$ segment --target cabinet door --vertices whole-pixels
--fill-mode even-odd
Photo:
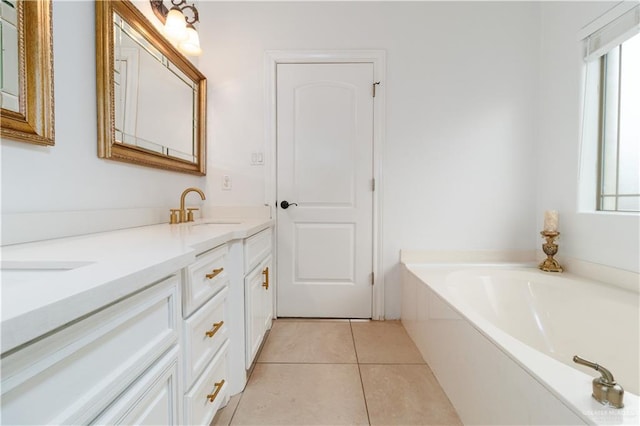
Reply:
[[[245,273],[254,269],[267,256],[269,256],[272,251],[273,242],[272,237],[272,229],[268,228],[244,240],[244,269]]]
[[[245,279],[245,309],[246,359],[245,368],[249,369],[258,350],[264,336],[265,327],[264,322],[263,303],[263,294],[265,291],[262,270],[258,265]]]
[[[245,279],[245,284],[246,288],[245,297],[246,301],[245,312],[246,317],[245,321],[246,325],[246,369],[250,367],[262,343],[265,334],[271,327],[273,312],[273,288],[272,257],[268,255]]]
[[[270,329],[272,324],[273,312],[274,279],[272,257],[268,256],[263,262],[260,267],[262,269],[263,279],[269,286],[263,287],[262,298],[262,311],[263,333]]]

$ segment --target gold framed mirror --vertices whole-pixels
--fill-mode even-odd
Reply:
[[[31,1],[27,0],[2,0],[1,5],[2,54],[0,64],[2,86],[1,133],[2,137],[40,145],[54,145],[54,99],[53,76],[52,21],[52,0]]]
[[[98,157],[169,170],[200,175],[206,175],[206,79],[189,60],[176,50],[129,0],[96,1],[97,85],[98,115]]]

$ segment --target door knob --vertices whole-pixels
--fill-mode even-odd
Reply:
[[[286,209],[290,206],[298,206],[298,204],[296,203],[289,203],[289,202],[285,200],[281,202],[280,205],[282,209]]]

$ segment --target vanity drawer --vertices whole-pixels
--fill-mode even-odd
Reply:
[[[148,289],[104,309],[3,358],[1,424],[85,424],[93,419],[115,399],[164,353],[177,342],[179,314],[179,280],[174,276]]]
[[[229,322],[227,308],[227,303],[228,288],[226,287],[184,322],[185,326],[185,389],[189,389],[191,385],[214,355],[228,338]]]
[[[103,425],[137,425],[148,424],[179,425],[178,406],[178,371],[179,347],[175,346],[166,354],[125,392],[106,410],[90,424]]]
[[[209,365],[190,391],[184,395],[184,408],[185,424],[190,425],[209,425],[218,409],[227,404],[228,398],[228,374],[227,361],[229,343],[226,342]]]
[[[245,258],[244,270],[246,274],[257,265],[272,251],[272,229],[268,228],[244,240],[244,246]]]
[[[228,250],[228,245],[223,245],[197,256],[196,261],[185,268],[183,304],[183,317],[186,318],[194,312],[198,307],[203,305],[208,299],[223,288],[229,281],[227,262]]]

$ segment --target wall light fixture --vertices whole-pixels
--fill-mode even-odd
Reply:
[[[188,4],[186,0],[170,0],[172,6],[170,10],[164,5],[163,0],[150,0],[151,7],[157,17],[164,25],[164,35],[180,50],[185,54],[191,56],[199,56],[202,52],[199,41],[199,37],[194,25],[199,19],[199,14],[197,9],[194,4]]]

